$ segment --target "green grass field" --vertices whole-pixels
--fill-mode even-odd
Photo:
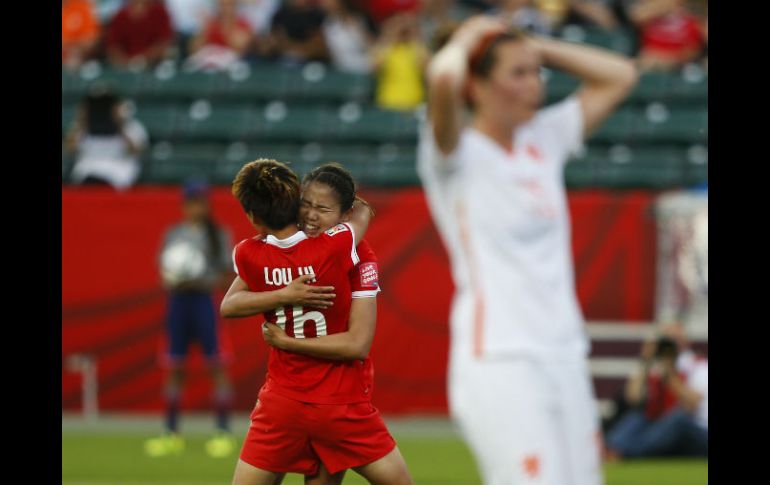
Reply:
[[[142,451],[143,441],[153,433],[147,433],[146,426],[133,426],[129,423],[122,426],[90,429],[86,427],[68,426],[62,425],[62,485],[228,485],[231,480],[236,458],[214,459],[205,454],[203,447],[208,435],[199,428],[186,434],[186,452],[181,456],[162,458],[148,458]],[[471,454],[456,434],[444,427],[405,424],[389,424],[417,485],[473,485],[481,483]],[[707,460],[655,460],[614,463],[605,466],[605,485],[703,485],[707,483]],[[352,471],[347,474],[344,483],[353,485],[368,483]],[[299,475],[289,475],[283,483],[287,485],[298,485],[303,482]],[[242,437],[244,433],[238,432],[235,436]]]

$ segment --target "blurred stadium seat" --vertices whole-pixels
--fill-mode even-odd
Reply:
[[[245,160],[265,156],[291,161],[300,172],[324,161],[336,160],[347,164],[364,185],[418,185],[414,167],[418,121],[414,114],[381,110],[373,105],[374,77],[345,73],[315,63],[299,68],[286,68],[270,64],[242,65],[228,72],[216,73],[187,72],[180,66],[164,64],[152,71],[139,73],[89,66],[76,73],[62,72],[62,138],[71,122],[78,101],[95,81],[113,82],[133,104],[136,117],[146,125],[154,148],[145,157],[144,183],[179,183],[189,172],[204,173],[223,183],[229,183],[237,165]],[[610,187],[668,189],[702,183],[707,180],[708,115],[707,110],[708,76],[694,64],[676,73],[645,73],[629,99],[588,141],[586,154],[568,165],[565,176],[570,188]],[[578,82],[561,72],[545,71],[547,103],[555,102],[574,91]],[[577,39],[621,51],[630,46],[630,38],[583,29],[569,34]],[[73,158],[62,152],[62,171],[65,181]],[[693,147],[701,147],[705,155],[690,156]]]

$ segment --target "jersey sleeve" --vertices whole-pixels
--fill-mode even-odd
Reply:
[[[244,268],[244,249],[247,243],[248,239],[242,241],[235,246],[232,251],[232,258],[233,270],[241,279],[245,281],[244,273],[242,271]]]
[[[431,124],[426,121],[420,124],[419,135],[419,141],[417,155],[417,170],[421,178],[429,180],[438,180],[446,178],[458,172],[461,166],[458,154],[460,145],[459,143],[453,152],[447,155],[443,154],[436,143],[433,129]]]
[[[125,136],[131,140],[138,150],[142,150],[147,146],[149,139],[148,133],[143,125],[137,120],[132,119],[125,123],[123,132]]]
[[[563,164],[571,156],[579,153],[583,146],[584,130],[582,109],[577,95],[573,95],[544,109],[538,115],[538,129],[543,130],[549,139],[549,145]]]
[[[322,236],[331,247],[331,251],[343,265],[343,269],[347,272],[360,261],[355,244],[355,235],[354,228],[349,224],[345,223],[341,223],[325,231]]]
[[[351,294],[352,298],[362,298],[375,297],[381,290],[379,285],[378,262],[375,254],[368,243],[364,239],[356,249],[359,255],[360,261],[349,273],[349,280],[352,292]]]

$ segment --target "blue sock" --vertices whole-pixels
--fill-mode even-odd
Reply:
[[[217,429],[221,431],[229,432],[229,416],[232,403],[232,389],[228,386],[218,386],[214,395],[216,415],[216,421]]]
[[[167,389],[166,392],[166,423],[165,421],[166,430],[171,433],[178,433],[178,422],[180,402],[180,393],[179,389]]]

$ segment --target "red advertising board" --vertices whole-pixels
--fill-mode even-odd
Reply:
[[[99,409],[115,411],[155,411],[162,408],[163,370],[159,361],[164,343],[165,294],[161,288],[156,263],[163,230],[180,219],[180,189],[143,187],[120,193],[107,189],[64,187],[62,198],[62,357],[76,354],[93,355],[98,365]],[[366,237],[378,255],[382,292],[378,298],[377,332],[371,354],[375,365],[374,404],[386,414],[446,412],[446,366],[448,346],[448,311],[453,289],[447,256],[430,218],[422,191],[418,188],[392,190],[369,190],[361,193],[378,211]],[[655,258],[655,228],[651,210],[654,193],[590,191],[570,193],[569,202],[572,217],[574,254],[579,298],[587,320],[645,321],[652,319]],[[260,318],[221,320],[221,334],[230,360],[229,371],[236,390],[235,408],[246,411],[252,407],[265,374],[266,346],[260,335]],[[212,207],[216,219],[230,228],[236,242],[254,234],[239,205],[225,187],[212,192]],[[211,387],[200,354],[192,354],[182,403],[185,409],[206,410],[211,404]],[[65,410],[78,410],[81,405],[81,377],[62,367],[62,405]]]

